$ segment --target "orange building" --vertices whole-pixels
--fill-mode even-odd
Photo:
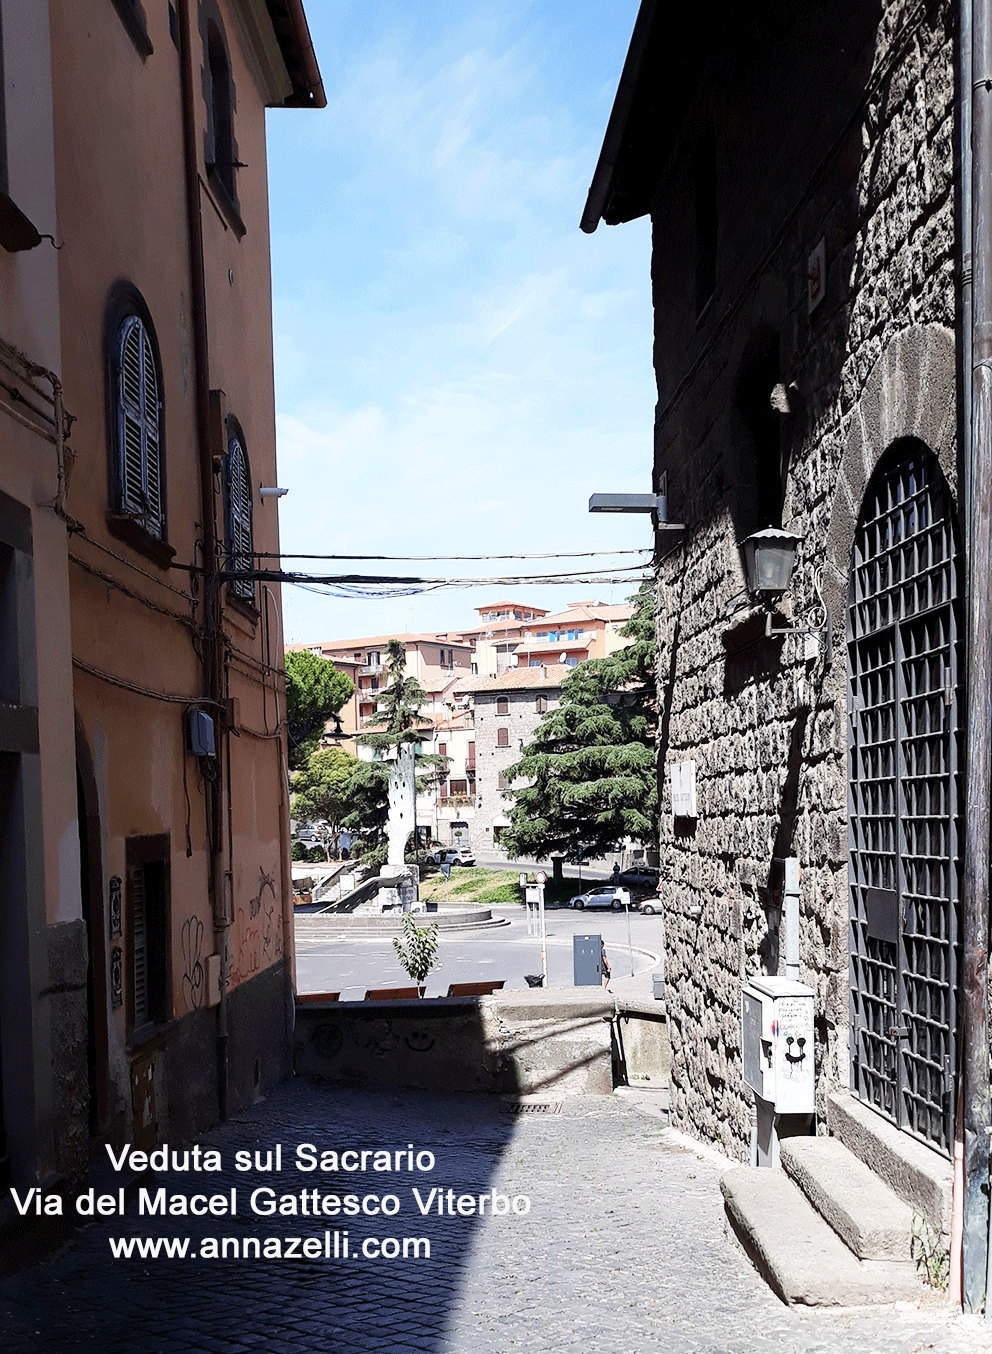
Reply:
[[[330,661],[354,681],[357,692],[340,712],[341,731],[351,741],[375,712],[379,688],[387,686],[386,647],[393,638],[403,643],[406,657],[405,677],[414,677],[428,694],[429,700],[422,711],[426,723],[431,717],[432,707],[440,704],[442,694],[457,679],[470,674],[471,646],[456,635],[407,633],[287,646],[289,651],[305,649]],[[342,745],[355,752],[354,742],[348,741]]]
[[[629,643],[619,634],[634,613],[631,605],[610,605],[593,601],[570,603],[566,610],[552,615],[544,614],[537,620],[526,624],[516,650],[517,666],[521,667],[560,664],[571,667],[587,659],[602,658]]]
[[[0,944],[6,979],[0,998],[3,1087],[0,1158],[14,1184],[78,1175],[94,1138],[122,1144],[186,1139],[270,1086],[287,1069],[292,956],[280,594],[252,578],[253,553],[279,550],[276,502],[258,491],[276,483],[265,133],[266,107],[323,107],[325,99],[300,0],[0,0],[4,61],[24,78],[7,82],[5,177],[0,216],[0,270],[6,305],[0,325],[0,555],[4,593],[0,854]]]

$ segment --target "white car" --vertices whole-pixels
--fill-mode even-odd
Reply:
[[[462,850],[451,850],[443,849],[431,852],[426,857],[427,862],[439,866],[445,864],[453,866],[475,866],[475,858],[470,851]]]
[[[621,911],[625,905],[636,911],[640,905],[632,899],[628,890],[621,887],[608,886],[597,888],[575,896],[570,901],[570,905],[576,910],[599,908]]]

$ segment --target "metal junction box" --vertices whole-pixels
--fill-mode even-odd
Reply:
[[[814,994],[812,988],[788,978],[760,976],[751,979],[742,992],[742,1044],[744,1080],[760,1098],[772,1104],[777,1114],[810,1114],[815,1108],[814,1061]]]

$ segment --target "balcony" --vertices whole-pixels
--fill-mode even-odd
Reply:
[[[472,795],[456,795],[454,796],[439,796],[437,800],[437,804],[439,808],[452,808],[475,807],[475,797]]]

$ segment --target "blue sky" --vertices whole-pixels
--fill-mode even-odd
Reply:
[[[650,490],[653,403],[648,223],[644,220],[586,235],[577,229],[636,15],[636,0],[412,4],[407,0],[308,0],[308,16],[329,102],[326,111],[272,111],[268,120],[279,479],[291,491],[280,503],[282,549],[305,552],[425,555],[636,549],[651,544],[648,518],[588,515],[590,492]],[[574,599],[624,600],[634,586],[486,586],[386,600],[332,598],[291,586],[283,589],[287,642],[304,642],[404,630],[448,630],[473,623],[475,606],[510,595],[558,610]],[[549,562],[328,564],[330,570],[464,577],[582,568],[583,560]]]

